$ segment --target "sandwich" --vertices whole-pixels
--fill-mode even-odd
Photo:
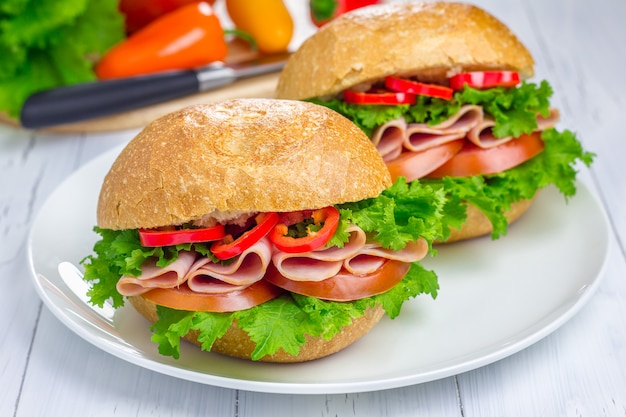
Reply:
[[[306,40],[288,61],[277,83],[276,98],[305,100],[329,107],[350,119],[370,137],[384,159],[394,180],[401,177],[443,190],[448,198],[445,208],[443,242],[451,242],[486,235],[496,239],[506,234],[509,225],[530,208],[540,189],[552,184],[567,198],[575,194],[578,163],[590,166],[595,155],[584,150],[573,132],[556,129],[560,112],[549,104],[553,91],[548,81],[532,82],[534,62],[530,52],[502,22],[476,6],[451,2],[395,3],[365,7],[338,17]]]
[[[98,201],[96,234],[100,235],[91,254],[82,259],[92,304],[101,306],[107,303],[118,309],[127,301],[151,323],[152,339],[162,354],[179,358],[181,340],[186,340],[206,350],[238,358],[274,362],[300,362],[324,357],[347,347],[373,328],[385,314],[394,319],[400,312],[403,302],[420,294],[438,295],[437,275],[421,266],[419,261],[433,252],[432,242],[441,235],[444,197],[440,190],[400,180],[392,183],[384,162],[365,134],[346,118],[323,106],[301,101],[262,99],[240,99],[187,107],[154,120],[126,145],[104,178]]]

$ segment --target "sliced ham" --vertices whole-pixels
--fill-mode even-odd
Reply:
[[[243,252],[233,263],[226,265],[211,262],[208,258],[202,257],[195,262],[187,275],[187,284],[192,291],[202,293],[222,293],[242,289],[262,279],[265,274],[272,257],[272,246],[268,238],[265,237]]]
[[[366,233],[360,228],[351,224],[347,230],[350,234],[349,241],[341,248],[335,247],[302,253],[288,253],[277,250],[272,257],[273,264],[282,275],[287,278],[296,281],[320,281],[334,276],[341,270],[344,260],[356,255],[365,245],[366,241]]]
[[[156,265],[156,259],[147,259],[141,267],[142,273],[139,277],[125,276],[121,277],[116,286],[119,293],[125,296],[132,296],[142,294],[154,288],[171,288],[177,286],[186,281],[186,276],[193,264],[197,256],[195,252],[180,251],[176,260],[164,268]]]
[[[375,129],[372,134],[371,141],[376,147],[379,153],[385,161],[392,160],[398,157],[402,151],[405,140],[407,124],[403,117],[389,121]]]
[[[419,261],[425,257],[428,251],[428,244],[423,238],[417,241],[408,243],[406,247],[399,251],[394,251],[390,249],[385,249],[376,243],[369,243],[364,246],[358,254],[345,260],[344,265],[345,269],[351,273],[357,275],[362,275],[371,273],[375,271],[387,260],[396,260],[408,263]]]
[[[467,139],[479,147],[486,149],[498,146],[513,139],[513,137],[496,138],[492,133],[492,129],[495,124],[493,117],[485,117],[483,121],[468,132]],[[559,118],[559,114],[558,110],[554,108],[550,110],[548,117],[544,117],[540,115],[537,116],[537,127],[536,131],[542,131],[555,126],[558,122]]]
[[[411,123],[407,125],[404,146],[408,151],[418,152],[459,139],[464,138],[469,131],[482,122],[483,118],[483,112],[482,107],[474,105],[463,105],[457,113],[445,121],[437,125],[431,126],[425,123]]]
[[[560,118],[560,114],[557,108],[551,108],[547,117],[544,117],[540,115],[537,118],[538,127],[537,130],[542,131],[551,128],[555,127],[558,122]]]

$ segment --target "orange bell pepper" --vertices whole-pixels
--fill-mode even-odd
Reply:
[[[176,70],[196,68],[217,61],[224,60],[228,52],[228,48],[224,35],[224,31],[218,18],[214,13],[210,4],[206,2],[198,2],[177,9],[155,20],[148,25],[108,51],[96,66],[95,70],[99,79],[107,79],[140,75],[169,70]]]

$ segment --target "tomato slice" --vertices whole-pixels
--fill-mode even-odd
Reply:
[[[139,229],[140,244],[145,247],[157,247],[174,245],[187,243],[204,242],[218,240],[224,237],[224,229],[223,225],[217,225],[212,227],[196,229],[175,229],[171,228],[167,229]]]
[[[423,177],[445,163],[453,157],[463,148],[465,140],[461,139],[450,142],[418,152],[407,151],[402,153],[398,158],[386,162],[389,171],[394,182],[399,177],[405,177],[408,182]]]
[[[501,86],[506,87],[512,87],[520,83],[520,77],[518,72],[512,71],[477,71],[475,72],[468,72],[456,74],[449,79],[450,87],[455,90],[463,89],[465,84],[472,88],[483,89]]]
[[[160,288],[153,289],[141,295],[142,297],[159,305],[179,310],[194,311],[217,312],[230,312],[244,310],[266,302],[278,296],[285,291],[266,281],[262,280],[256,282],[245,288],[227,293],[209,294],[195,292],[190,289],[186,283],[177,287],[164,289]]]
[[[237,256],[253,245],[268,234],[278,222],[279,218],[278,214],[273,212],[261,213],[256,216],[256,226],[244,233],[235,240],[231,235],[227,235],[220,241],[213,243],[210,250],[218,259],[225,260]]]
[[[391,90],[408,93],[438,98],[446,100],[451,100],[454,91],[450,88],[443,86],[432,84],[427,84],[396,77],[389,76],[385,78],[385,86]]]
[[[468,141],[459,152],[449,160],[431,173],[426,176],[430,178],[441,178],[447,176],[463,177],[484,174],[494,174],[514,167],[538,155],[544,148],[544,144],[540,137],[540,133],[536,132],[531,134],[524,134],[517,138],[492,148],[483,149]]]
[[[378,91],[359,92],[351,90],[345,90],[343,93],[344,100],[348,103],[357,104],[389,105],[414,104],[416,100],[414,94],[399,92],[392,92],[384,90]]]
[[[307,214],[301,213],[302,220],[297,220],[297,216],[291,213],[287,213],[273,229],[269,236],[273,244],[280,250],[289,253],[298,253],[312,251],[325,245],[335,233],[339,222],[340,216],[339,212],[333,205],[322,209],[315,210]],[[287,235],[289,226],[302,221],[307,218],[312,218],[314,225],[321,228],[316,231],[312,231],[311,225],[307,225],[307,235],[303,237],[292,237]]]
[[[404,277],[410,267],[410,263],[392,260],[388,260],[376,271],[367,275],[353,275],[344,270],[335,276],[319,282],[305,281],[294,281],[282,276],[273,264],[269,266],[264,279],[275,285],[291,292],[322,299],[336,301],[350,301],[364,298],[383,293],[397,285]]]

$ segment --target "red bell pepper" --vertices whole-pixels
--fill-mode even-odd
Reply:
[[[256,225],[251,229],[244,233],[235,240],[232,235],[226,235],[223,239],[212,244],[210,250],[218,259],[225,260],[232,258],[242,253],[268,234],[279,221],[279,217],[277,213],[271,212],[257,214],[256,219]]]
[[[453,90],[447,87],[433,84],[427,84],[401,78],[389,76],[385,78],[385,86],[391,90],[396,91],[438,98],[446,100],[450,100],[453,94]]]
[[[144,27],[154,20],[183,6],[193,3],[197,3],[199,0],[120,0],[119,9],[125,17],[126,31],[131,34]],[[215,0],[207,0],[211,5],[215,3]]]
[[[224,228],[221,224],[212,227],[196,229],[177,229],[173,228],[165,229],[139,229],[140,244],[145,247],[155,247],[168,246],[187,243],[204,242],[218,240],[224,237]]]
[[[380,3],[382,0],[309,0],[309,7],[311,21],[317,26],[320,27],[336,17],[347,12],[366,6]]]
[[[333,205],[319,210],[290,213],[281,216],[280,222],[273,229],[269,236],[270,240],[278,249],[288,253],[299,253],[311,251],[324,246],[329,241],[336,231],[340,218],[339,212]],[[300,237],[293,237],[288,235],[289,230],[289,226],[305,220],[307,218],[312,218],[313,223],[319,230],[315,231],[311,225],[306,226],[306,236]]]
[[[512,71],[475,71],[456,74],[450,78],[449,82],[452,89],[457,90],[462,89],[466,83],[470,87],[478,89],[484,89],[502,86],[503,87],[512,87],[520,83],[520,78],[519,73]]]
[[[345,90],[343,93],[344,102],[355,104],[372,105],[390,105],[411,104],[415,104],[416,98],[414,94],[409,93],[381,90],[363,92],[359,92],[351,90]]]

